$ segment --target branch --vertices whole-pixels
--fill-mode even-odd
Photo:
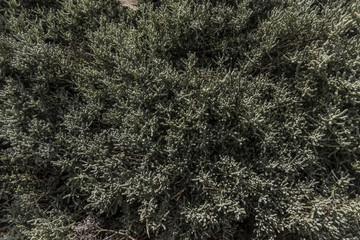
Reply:
[[[95,232],[101,233],[102,232],[108,232],[113,233],[113,235],[117,234],[125,237],[131,240],[136,240],[136,239],[130,236],[125,233],[118,231],[108,229],[104,229],[100,228]]]

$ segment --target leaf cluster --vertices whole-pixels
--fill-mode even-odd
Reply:
[[[0,206],[1,213],[0,236],[6,239],[223,239],[359,239],[360,233],[360,109],[360,28],[359,5],[358,1],[304,0],[242,0],[215,1],[205,0],[167,0],[139,1],[139,9],[134,11],[122,6],[118,0],[8,0],[0,0]]]

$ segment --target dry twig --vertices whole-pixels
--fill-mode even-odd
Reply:
[[[119,1],[123,6],[128,7],[132,10],[136,11],[137,9],[138,11],[138,0],[119,0]]]

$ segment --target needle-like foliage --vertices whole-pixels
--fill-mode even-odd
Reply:
[[[225,1],[195,0],[167,0],[139,1],[137,11],[124,6],[117,0],[0,0],[0,239],[61,240],[109,239],[166,240],[314,239],[319,240],[339,239],[360,240],[360,3],[354,0],[343,1],[327,0],[229,0]]]

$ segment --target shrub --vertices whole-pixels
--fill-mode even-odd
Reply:
[[[176,0],[140,1],[137,12],[125,7],[116,0],[30,0],[0,0],[0,174],[1,238],[10,239],[268,239],[360,239],[360,134],[360,33],[359,3],[355,1],[307,0],[180,1]]]

